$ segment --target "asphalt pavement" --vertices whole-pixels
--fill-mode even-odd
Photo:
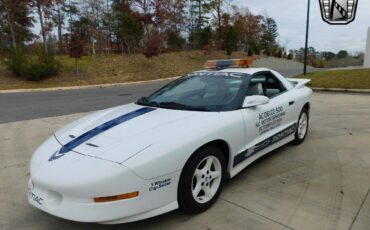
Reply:
[[[135,84],[131,84],[117,87],[97,88],[85,89],[63,90],[40,92],[5,93],[0,94],[0,123],[4,123],[16,121],[33,119],[37,118],[57,116],[99,110],[132,102],[143,96],[147,96],[170,81],[169,80],[163,81]]]

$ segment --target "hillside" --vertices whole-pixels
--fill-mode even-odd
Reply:
[[[189,72],[203,68],[205,61],[211,59],[227,59],[228,57],[224,51],[213,51],[209,52],[199,51],[182,51],[184,52],[168,53],[161,54],[160,56],[149,59],[140,54],[126,55],[125,56],[117,55],[88,56],[80,58],[78,66],[79,70],[77,74],[75,71],[75,60],[71,58],[64,56],[58,58],[63,67],[59,75],[39,82],[32,82],[17,78],[12,75],[5,68],[0,66],[0,89],[35,88],[60,87],[67,86],[88,85],[129,82],[158,79],[179,76]],[[234,52],[231,58],[239,58],[246,57],[242,52]]]

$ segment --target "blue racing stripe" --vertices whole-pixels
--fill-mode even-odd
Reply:
[[[126,114],[109,121],[100,125],[76,138],[65,145],[58,151],[52,155],[49,159],[49,161],[52,161],[57,159],[63,156],[68,152],[73,150],[75,148],[96,136],[110,129],[127,121],[147,113],[152,111],[156,109],[153,108],[145,107]]]

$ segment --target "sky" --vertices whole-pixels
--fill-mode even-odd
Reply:
[[[358,0],[358,6],[355,21],[347,25],[330,25],[322,20],[320,9],[319,0],[311,0],[310,28],[309,37],[309,46],[313,46],[316,50],[336,52],[340,50],[347,50],[351,52],[365,51],[366,43],[367,31],[370,26],[370,0]],[[265,12],[276,20],[279,32],[279,43],[289,49],[297,49],[304,46],[305,38],[305,33],[307,10],[307,0],[231,0],[231,3],[240,7],[248,7],[251,12],[255,14],[265,14]]]

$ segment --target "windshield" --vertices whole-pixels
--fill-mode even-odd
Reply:
[[[212,72],[200,72],[185,76],[167,85],[150,96],[142,98],[136,103],[142,105],[174,109],[188,110],[207,111],[220,111],[233,110],[238,108],[244,99],[242,89],[244,89],[245,75],[236,73]]]

